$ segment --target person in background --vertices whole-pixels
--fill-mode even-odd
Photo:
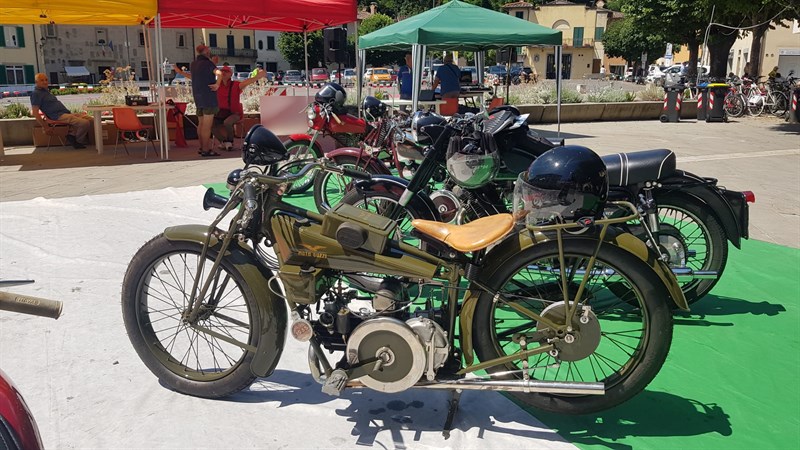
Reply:
[[[744,68],[742,78],[745,79],[752,79],[752,77],[751,70],[752,72],[751,63],[749,62],[747,63],[746,63]]]
[[[257,62],[256,67],[253,71],[250,72],[249,77],[249,78],[253,78],[257,76],[262,69],[262,64]]]
[[[779,68],[778,66],[774,66],[772,70],[769,72],[768,77],[771,79],[782,78],[781,74],[778,72]]]
[[[198,119],[199,154],[204,157],[219,156],[212,148],[211,134],[215,116],[219,111],[219,105],[216,92],[218,85],[215,63],[211,59],[210,47],[201,44],[196,47],[197,57],[190,67],[192,81],[192,91]]]
[[[453,58],[452,54],[447,54],[443,60],[444,64],[438,68],[431,88],[434,90],[440,85],[441,98],[458,98],[460,91],[460,69],[457,65],[453,64]]]
[[[53,129],[48,126],[45,119],[40,115],[40,111],[48,120],[56,120],[68,123],[70,128],[66,138],[67,143],[76,149],[80,149],[84,148],[88,142],[88,134],[92,124],[92,118],[84,114],[74,114],[49,91],[49,81],[47,76],[43,73],[39,73],[35,75],[35,89],[31,94],[30,100],[32,108],[32,112],[35,119],[43,129],[45,133],[49,135],[53,133]]]
[[[404,60],[405,64],[400,67],[398,71],[398,76],[400,99],[412,99],[413,83],[413,78],[411,70],[412,60],[412,53],[406,52]]]
[[[266,76],[266,72],[259,68],[256,75],[241,82],[232,80],[232,69],[229,67],[223,67],[220,71],[220,83],[217,89],[216,93],[219,106],[219,111],[214,117],[214,122],[212,128],[213,134],[221,141],[219,149],[229,151],[233,151],[234,128],[234,124],[238,123],[243,117],[243,107],[240,100],[241,93],[244,88]]]

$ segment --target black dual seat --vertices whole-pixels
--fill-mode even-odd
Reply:
[[[608,176],[610,186],[624,186],[658,180],[674,173],[676,169],[676,157],[673,151],[666,149],[655,149],[642,151],[616,154],[603,156],[602,159],[607,166]]]

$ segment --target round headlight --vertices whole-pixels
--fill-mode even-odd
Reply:
[[[316,113],[314,109],[310,107],[307,110],[307,115],[309,122],[313,121],[316,117]]]

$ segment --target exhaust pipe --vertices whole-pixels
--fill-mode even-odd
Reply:
[[[463,379],[459,380],[452,380],[415,383],[414,388],[451,390],[482,390],[514,392],[559,394],[572,395],[605,395],[605,388],[604,383],[570,382],[528,380],[493,380],[471,379]],[[346,388],[366,388],[359,380],[350,380]]]
[[[690,268],[681,268],[675,267],[671,269],[673,273],[679,282],[690,281],[697,279],[717,279],[719,274],[715,271],[696,271]]]

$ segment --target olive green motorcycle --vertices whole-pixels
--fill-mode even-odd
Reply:
[[[535,408],[566,414],[592,413],[616,406],[640,392],[657,375],[668,353],[672,336],[672,307],[687,309],[687,304],[668,267],[635,236],[620,232],[610,225],[630,221],[636,214],[633,204],[619,203],[631,211],[628,217],[543,226],[519,226],[510,213],[485,217],[461,226],[417,219],[413,224],[426,251],[394,238],[396,224],[386,218],[342,203],[322,216],[282,201],[292,182],[315,170],[332,171],[356,178],[370,175],[320,162],[311,163],[295,175],[271,175],[270,160],[250,160],[245,154],[246,168],[233,171],[228,177],[229,199],[208,191],[203,205],[222,209],[211,225],[182,225],[169,228],[145,244],[131,260],[122,287],[122,310],[127,333],[139,357],[164,385],[187,395],[211,398],[227,396],[248,387],[257,377],[268,377],[279,363],[288,330],[294,339],[308,343],[309,370],[326,394],[338,395],[346,389],[365,388],[392,393],[412,388],[451,390],[452,398],[444,429],[449,431],[462,390],[505,390]]]

